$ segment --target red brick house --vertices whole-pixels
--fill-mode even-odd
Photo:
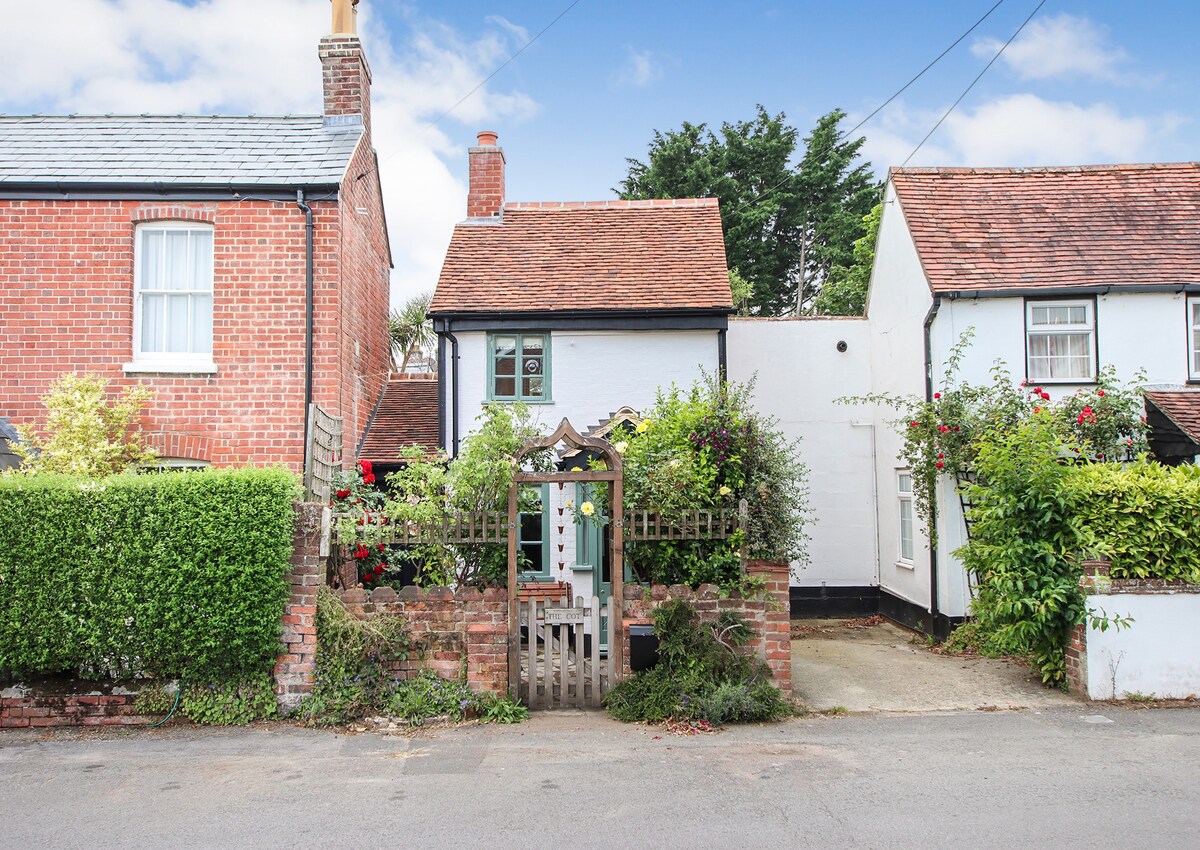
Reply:
[[[299,117],[221,116],[0,116],[0,416],[31,426],[41,417],[40,398],[54,379],[66,372],[95,372],[109,378],[114,389],[140,381],[156,392],[143,426],[159,455],[181,465],[286,464],[298,470],[304,459],[307,403],[344,418],[343,458],[351,459],[390,369],[387,323],[391,259],[370,122],[370,71],[355,31],[352,0],[334,0],[334,33],[319,42],[324,86],[324,115]]]

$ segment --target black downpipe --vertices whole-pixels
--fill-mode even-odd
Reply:
[[[305,376],[304,399],[304,469],[308,467],[309,437],[309,411],[313,398],[313,336],[314,314],[314,228],[312,208],[305,202],[305,194],[303,189],[298,189],[296,200],[297,207],[305,213]]]
[[[727,368],[727,342],[726,338],[727,332],[725,328],[718,330],[718,350],[719,378],[722,383],[728,381]]]
[[[459,346],[457,338],[447,329],[443,334],[451,342],[451,366],[452,392],[450,408],[451,421],[452,449],[451,458],[457,457],[459,450]]]
[[[444,441],[448,435],[446,426],[447,422],[446,397],[449,390],[449,384],[446,380],[446,345],[445,334],[439,330],[437,334],[438,339],[437,354],[438,398],[438,435],[439,447],[445,445]]]
[[[935,296],[923,323],[924,343],[925,390],[926,402],[933,402],[933,389],[931,327],[940,307],[941,301],[940,296]],[[930,599],[930,607],[931,619],[929,633],[936,636],[938,619],[940,615],[938,591],[938,565],[936,544],[930,543],[930,578],[931,582]],[[935,532],[937,524],[937,502],[935,490],[930,506],[930,530]]]

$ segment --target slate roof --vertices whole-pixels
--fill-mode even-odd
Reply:
[[[376,463],[397,463],[401,449],[415,444],[435,449],[439,446],[438,383],[436,375],[409,375],[402,378],[392,378],[386,382],[381,400],[364,438],[358,457]]]
[[[1146,391],[1145,395],[1153,404],[1193,442],[1200,444],[1200,390],[1194,389]]]
[[[707,309],[730,312],[732,308],[720,215],[716,199],[645,200],[574,203],[507,203],[499,220],[470,220],[456,225],[429,312],[436,313]]]
[[[0,116],[0,189],[11,184],[132,184],[162,183],[201,186],[337,184],[341,179],[363,130],[360,124],[325,126],[322,116],[284,117],[226,116]]]
[[[1200,163],[1010,169],[922,168],[893,169],[890,175],[931,289],[936,293],[1006,288],[1115,287],[1144,284],[1200,283]]]

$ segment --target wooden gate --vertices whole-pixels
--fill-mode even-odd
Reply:
[[[600,626],[603,616],[608,628],[607,645],[613,644],[612,598],[602,607],[595,596],[586,608],[582,597],[576,597],[572,605],[565,596],[556,600],[533,597],[519,602],[522,641],[520,658],[519,697],[529,708],[584,707],[600,707],[603,696],[614,679],[612,653],[601,653]]]
[[[624,521],[621,456],[607,440],[581,436],[564,417],[552,435],[526,444],[515,455],[516,470],[508,498],[508,580],[509,616],[508,665],[510,695],[535,708],[573,705],[599,706],[605,691],[619,679],[623,666],[622,625]],[[610,536],[611,593],[603,615],[609,638],[603,656],[600,649],[601,607],[596,601],[588,611],[569,603],[568,597],[540,601],[538,596],[522,598],[518,577],[518,489],[525,484],[570,483],[608,483],[613,532]],[[523,472],[522,461],[533,452],[554,449],[560,442],[573,450],[592,450],[606,468],[563,472]]]

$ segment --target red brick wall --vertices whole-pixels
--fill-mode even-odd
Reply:
[[[326,36],[320,41],[319,50],[323,73],[324,114],[328,116],[362,115],[364,126],[369,129],[371,124],[370,93],[371,74],[359,38],[351,35]]]
[[[318,317],[319,324],[336,322],[336,329],[330,329],[338,343],[332,348],[320,349],[318,372],[336,381],[336,403],[333,399],[333,385],[323,383],[320,392],[313,392],[317,402],[330,411],[338,410],[344,418],[343,458],[349,463],[353,458],[390,371],[390,349],[388,327],[390,284],[390,259],[376,158],[368,136],[364,136],[351,162],[340,191],[341,224],[337,245],[338,304],[330,315]]]
[[[453,589],[442,587],[427,588],[407,587],[398,593],[390,587],[381,587],[368,594],[363,588],[342,592],[342,598],[350,610],[360,616],[379,613],[402,617],[408,625],[412,638],[422,651],[397,666],[396,673],[409,674],[428,668],[444,678],[457,679],[462,675],[465,667],[467,682],[473,691],[505,695],[508,687],[507,645],[508,627],[507,590],[493,587],[483,591],[472,588]]]
[[[63,726],[134,725],[146,725],[159,718],[140,715],[133,705],[138,695],[105,693],[101,689],[77,694],[45,693],[30,692],[24,695],[0,697],[0,729]]]

